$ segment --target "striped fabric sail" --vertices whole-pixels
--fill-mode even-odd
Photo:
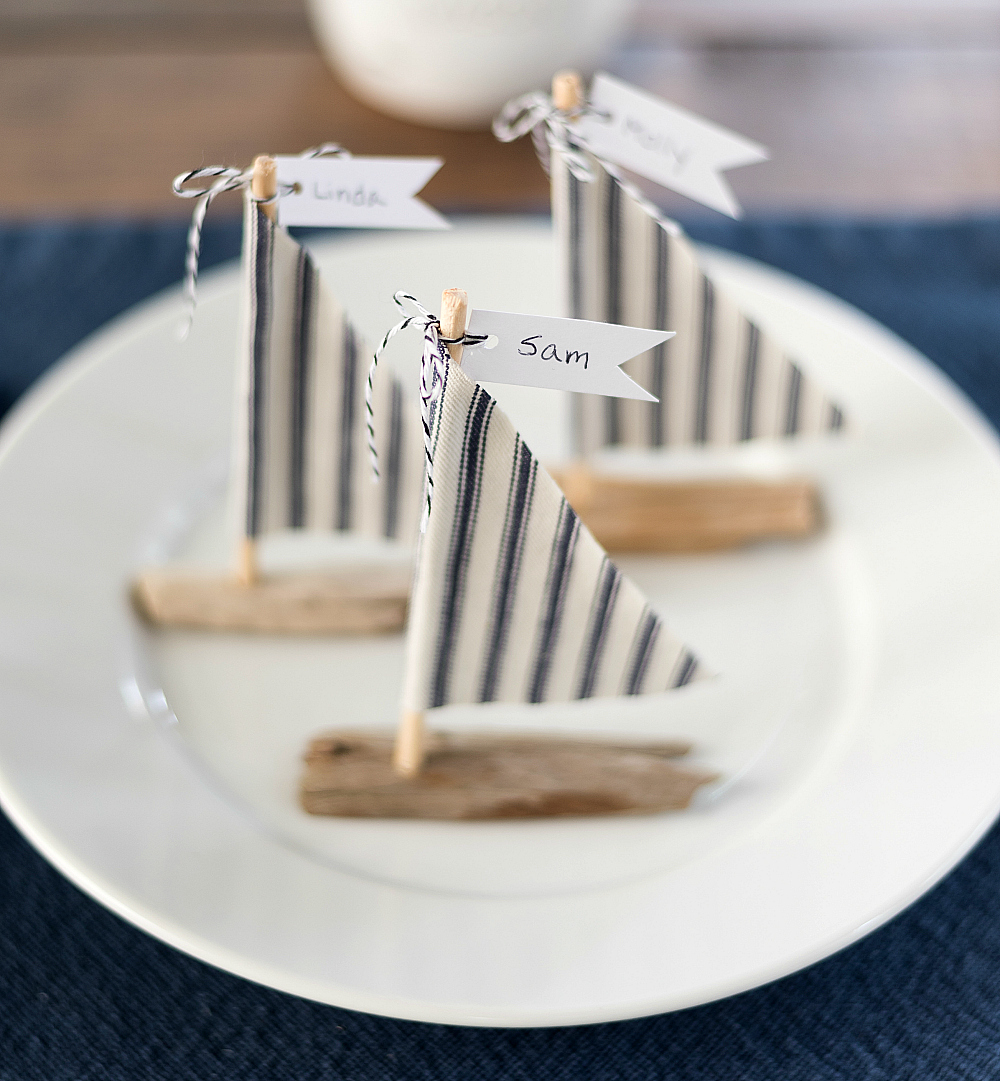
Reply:
[[[655,447],[694,444],[730,444],[758,437],[783,437],[841,429],[844,414],[770,336],[744,315],[736,303],[700,269],[695,253],[679,226],[661,216],[655,207],[595,157],[580,150],[594,177],[589,182],[574,176],[562,151],[551,147],[552,210],[563,264],[564,304],[568,316],[677,332],[675,337],[622,366],[628,375],[660,400],[656,403],[581,395],[574,396],[577,450],[585,454],[609,445]]]
[[[412,595],[403,706],[417,711],[453,703],[516,702],[542,703],[595,697],[656,693],[682,686],[704,674],[693,654],[670,634],[637,587],[611,562],[489,394],[452,363],[447,366],[431,424],[434,490]]]
[[[244,244],[245,331],[235,432],[234,477],[240,524],[249,538],[283,529],[350,531],[409,542],[414,541],[420,516],[423,475],[422,433],[417,406],[388,367],[380,366],[374,388],[377,447],[382,465],[381,483],[374,485],[367,443],[365,385],[371,355],[340,306],[324,286],[309,254],[248,198],[245,213]]]

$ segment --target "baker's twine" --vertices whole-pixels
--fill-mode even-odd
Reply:
[[[419,388],[424,445],[424,504],[420,529],[425,532],[433,495],[433,446],[431,432],[434,410],[444,385],[450,356],[446,347],[453,344],[476,345],[485,341],[488,335],[472,335],[465,333],[456,338],[442,337],[440,319],[428,310],[413,295],[398,290],[392,298],[405,317],[388,330],[379,346],[375,351],[369,369],[365,395],[368,444],[374,481],[379,479],[378,457],[375,436],[373,398],[376,369],[383,352],[396,334],[414,324],[423,326],[424,342],[420,371]],[[416,313],[408,314],[406,302],[416,309]]]
[[[574,122],[584,116],[595,116],[607,120],[609,115],[586,104],[567,111],[557,109],[549,95],[537,91],[525,94],[508,102],[493,122],[493,133],[500,141],[511,142],[530,132],[540,161],[546,173],[550,173],[551,152],[553,148],[562,155],[572,175],[582,182],[590,183],[598,177],[587,157],[598,163],[603,171],[610,175],[633,200],[637,201],[671,236],[682,236],[683,232],[677,223],[668,218],[611,162],[593,153],[580,132],[574,126]]]
[[[567,110],[557,109],[550,95],[534,90],[509,101],[493,121],[492,129],[496,138],[503,142],[512,142],[530,132],[539,160],[548,175],[550,164],[550,148],[555,148],[562,153],[571,172],[579,180],[587,182],[594,180],[593,170],[582,152],[587,149],[584,140],[573,124],[584,116],[606,116],[586,104]]]
[[[197,199],[188,232],[185,262],[184,296],[186,301],[185,317],[178,332],[182,340],[188,337],[196,309],[198,272],[203,224],[210,205],[217,196],[226,192],[244,189],[251,200],[261,205],[271,205],[295,190],[294,184],[279,184],[275,194],[267,198],[259,198],[252,193],[253,167],[242,170],[224,166],[209,166],[183,173],[174,178],[171,189],[180,198]],[[303,151],[299,157],[310,158],[325,156],[350,157],[350,153],[335,143],[325,143]],[[192,181],[209,179],[213,182],[205,187],[187,187]]]

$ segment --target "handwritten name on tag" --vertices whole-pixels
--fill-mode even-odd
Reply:
[[[575,126],[585,146],[596,155],[611,161],[732,217],[739,217],[742,211],[728,183],[721,174],[723,170],[768,160],[766,148],[601,72],[593,79],[589,102],[596,115],[585,115]]]
[[[490,340],[482,344],[465,347],[461,368],[471,379],[650,401],[657,400],[620,370],[620,364],[672,337],[674,332],[650,330],[600,322],[489,311],[474,309],[467,328],[470,335],[488,335]]]
[[[278,200],[278,221],[283,226],[324,226],[377,228],[448,229],[450,225],[440,214],[415,196],[442,165],[441,159],[419,158],[354,158],[277,156],[278,185],[293,185],[295,190]]]

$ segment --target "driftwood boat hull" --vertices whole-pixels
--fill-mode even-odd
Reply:
[[[478,820],[655,813],[686,808],[698,787],[715,779],[715,775],[692,768],[682,769],[670,760],[689,751],[689,745],[677,742],[621,743],[538,736],[432,734],[429,738],[423,768],[415,778],[403,778],[391,766],[392,734],[343,731],[319,737],[308,746],[300,789],[300,805],[311,814],[343,817]]]
[[[132,601],[142,616],[155,625],[201,630],[299,634],[376,634],[402,631],[407,615],[409,576],[392,570],[354,570],[332,574],[294,574],[266,576],[247,586],[231,575],[209,576],[167,570],[145,571],[132,584]]]
[[[801,539],[815,534],[821,525],[820,500],[815,484],[803,478],[770,482],[743,479],[699,481],[634,480],[577,469],[553,474],[573,508],[605,549],[612,552],[687,553],[729,549],[768,539]]]

